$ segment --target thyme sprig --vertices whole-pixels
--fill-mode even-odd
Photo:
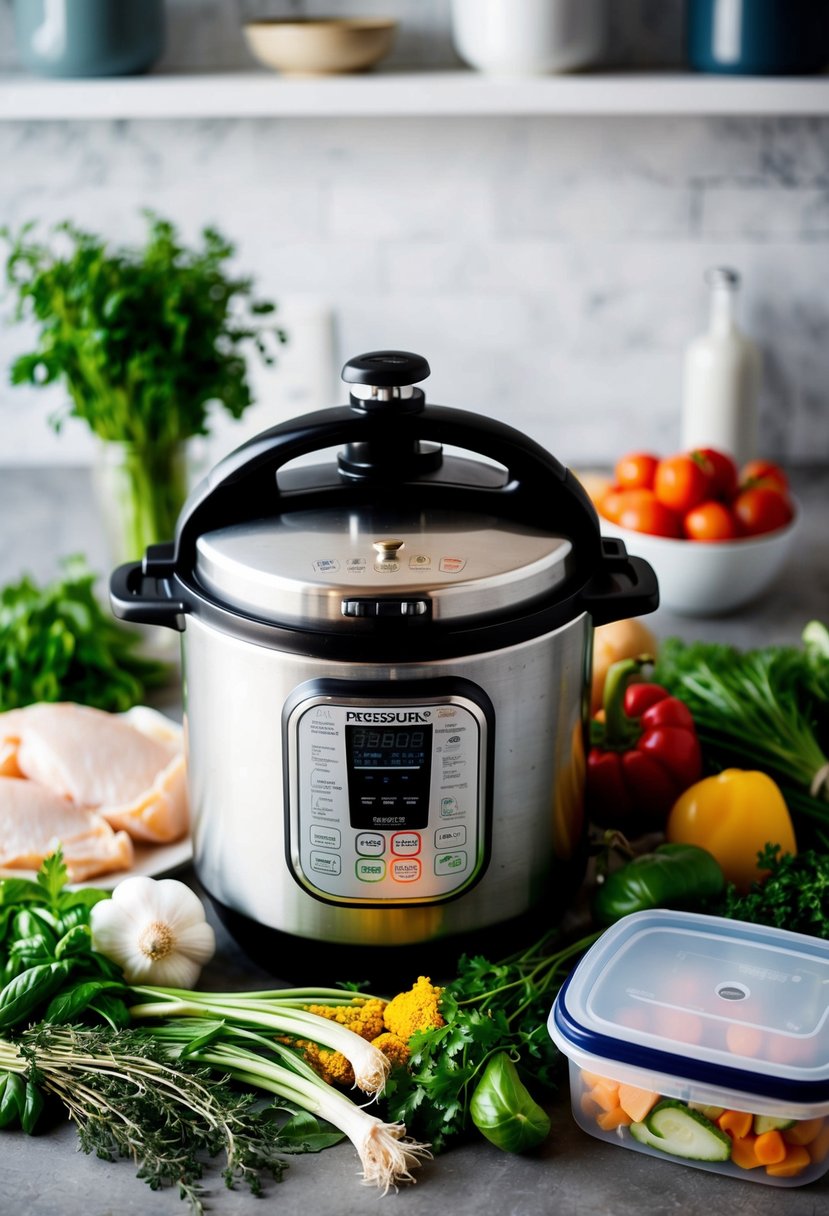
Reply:
[[[54,1096],[64,1105],[77,1125],[81,1149],[107,1161],[130,1156],[138,1165],[138,1174],[154,1191],[165,1185],[175,1185],[195,1216],[204,1213],[205,1190],[201,1182],[207,1161],[220,1155],[225,1158],[222,1173],[227,1188],[243,1181],[255,1195],[261,1194],[264,1174],[279,1182],[286,1166],[281,1154],[298,1151],[296,1143],[281,1138],[272,1121],[254,1107],[251,1095],[232,1089],[211,1070],[180,1059],[172,1062],[164,1045],[137,1031],[40,1024],[13,1041],[0,1040],[0,1067],[9,1074],[26,1077],[26,1090]]]

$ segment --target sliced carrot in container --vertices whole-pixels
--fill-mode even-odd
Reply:
[[[802,1120],[796,1123],[790,1128],[784,1130],[782,1134],[785,1142],[790,1145],[807,1145],[816,1139],[824,1125],[824,1118],[817,1117],[812,1119]]]
[[[628,1126],[634,1121],[630,1115],[626,1113],[622,1106],[618,1106],[610,1111],[600,1111],[596,1116],[596,1122],[599,1127],[606,1131],[610,1131],[614,1130],[620,1126]]]
[[[581,1079],[587,1088],[591,1088],[600,1085],[613,1088],[618,1088],[619,1082],[611,1078],[582,1069],[580,1072]]]
[[[735,1138],[746,1138],[751,1131],[753,1124],[753,1115],[749,1112],[730,1110],[726,1109],[716,1121],[721,1130],[725,1131]]]
[[[757,1136],[754,1147],[755,1154],[759,1162],[764,1165],[778,1165],[785,1160],[787,1153],[787,1146],[778,1130],[770,1130]]]
[[[767,1174],[773,1177],[790,1177],[795,1176],[804,1170],[812,1162],[807,1147],[792,1144],[788,1149],[785,1159],[779,1163],[767,1165],[766,1170]]]
[[[619,1104],[618,1096],[619,1084],[620,1083],[606,1080],[597,1082],[588,1092],[590,1097],[594,1100],[599,1107],[606,1111],[614,1110]]]
[[[743,1137],[734,1138],[732,1143],[731,1160],[739,1167],[745,1169],[758,1168],[762,1164],[758,1161],[755,1151],[756,1136],[750,1134]]]
[[[620,1108],[629,1116],[630,1121],[639,1122],[643,1121],[651,1109],[658,1101],[660,1096],[658,1093],[628,1084],[620,1084],[618,1092],[618,1100]]]
[[[829,1155],[829,1119],[823,1119],[824,1125],[816,1137],[809,1143],[808,1148],[810,1158],[813,1163],[822,1163]]]

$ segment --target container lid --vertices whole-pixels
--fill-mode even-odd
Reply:
[[[464,511],[358,506],[346,509],[295,510],[276,517],[237,524],[202,534],[196,544],[196,578],[213,597],[242,612],[288,626],[337,625],[357,616],[426,615],[445,621],[497,616],[550,596],[574,570],[572,541],[523,523]]]
[[[615,1063],[762,1098],[809,1104],[812,1114],[829,1114],[829,942],[779,929],[693,913],[661,910],[631,914],[612,926],[586,954],[559,993],[547,1025],[559,1049],[583,1066]]]

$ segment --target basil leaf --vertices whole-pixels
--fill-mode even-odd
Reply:
[[[325,1130],[311,1113],[304,1110],[297,1110],[278,1130],[278,1143],[280,1151],[288,1153],[318,1152],[341,1141],[345,1137],[342,1132],[331,1129],[329,1124],[324,1126],[330,1130]],[[271,1115],[268,1110],[265,1115]]]
[[[125,1029],[129,1027],[132,1021],[128,1006],[122,998],[106,992],[102,992],[89,1004],[88,1008],[96,1013],[110,1025],[113,1030]]]
[[[31,902],[41,902],[43,898],[43,893],[36,882],[28,879],[5,878],[0,881],[0,905],[16,905]]]
[[[95,888],[82,888],[84,889],[63,891],[60,897],[59,906],[63,918],[73,915],[78,916],[85,915],[85,921],[88,921],[88,910],[96,904],[103,900],[111,897],[111,892]],[[77,920],[73,923],[86,923]]]
[[[66,1023],[74,1020],[89,1007],[92,1002],[107,989],[122,989],[123,985],[113,981],[103,980],[86,980],[63,990],[54,997],[48,1006],[44,1015],[44,1021],[51,1023]]]
[[[470,1102],[470,1112],[475,1125],[485,1138],[502,1150],[510,1152],[522,1152],[537,1146],[548,1136],[551,1124],[548,1115],[534,1100],[522,1082],[514,1063],[505,1052],[497,1052],[489,1061]]]
[[[91,948],[91,932],[88,926],[80,924],[75,926],[68,930],[56,945],[54,952],[56,959],[88,952]]]
[[[52,995],[68,975],[71,969],[71,964],[65,961],[39,964],[24,971],[10,981],[0,993],[0,1030],[12,1028],[23,1020],[43,1001]]]
[[[5,1128],[20,1120],[24,1109],[26,1085],[21,1075],[14,1073],[5,1073],[2,1091],[0,1093],[0,1128]]]
[[[60,938],[77,926],[88,924],[89,920],[88,909],[82,906],[72,906],[63,911],[56,922],[56,932]]]
[[[26,1133],[31,1135],[45,1104],[43,1094],[37,1085],[30,1079],[26,1083],[23,1107],[20,1117],[21,1126]]]
[[[12,941],[9,950],[9,956],[41,953],[51,959],[54,943],[43,934],[38,932],[31,936],[21,936]]]

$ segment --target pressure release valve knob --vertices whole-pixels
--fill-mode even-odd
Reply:
[[[357,408],[365,411],[382,408],[383,403],[407,401],[412,403],[406,411],[422,408],[423,395],[413,387],[431,374],[426,358],[412,352],[393,350],[370,352],[357,356],[347,361],[342,370],[342,380],[350,386],[350,402]]]

